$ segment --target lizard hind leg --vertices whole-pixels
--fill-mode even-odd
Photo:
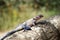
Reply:
[[[24,32],[25,31],[31,30],[30,26],[25,26],[24,28]]]

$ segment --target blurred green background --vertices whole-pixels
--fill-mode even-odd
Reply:
[[[14,28],[20,23],[22,23],[28,19],[40,14],[43,14],[44,16],[43,20],[44,19],[45,19],[55,15],[60,14],[60,0],[0,0],[0,32],[3,32]]]

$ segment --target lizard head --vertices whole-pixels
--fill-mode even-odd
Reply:
[[[43,15],[39,15],[33,18],[34,20],[38,20],[43,17]]]

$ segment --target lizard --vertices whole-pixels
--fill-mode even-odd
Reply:
[[[39,15],[37,16],[32,18],[21,24],[18,24],[20,25],[13,30],[9,32],[4,36],[0,39],[1,40],[3,40],[7,37],[15,33],[16,32],[23,30],[31,30],[31,27],[35,25],[37,20],[38,20],[43,17],[43,15]]]

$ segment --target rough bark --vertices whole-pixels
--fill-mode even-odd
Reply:
[[[60,23],[60,21],[57,20],[60,20],[59,18],[60,18],[60,16],[58,16],[59,18],[56,19],[57,16],[56,17],[54,16],[53,18],[50,19],[45,21],[45,20],[37,23],[37,25],[36,25],[31,28],[33,30],[23,31],[23,30],[15,33],[12,35],[8,37],[5,40],[60,40],[60,33],[59,33],[59,29],[58,28],[60,28],[60,27],[57,26],[55,26],[59,24],[59,26],[60,26],[59,22]],[[56,22],[54,22],[52,23],[53,20],[59,21],[57,22],[58,24],[55,24]],[[42,24],[41,22],[43,22]],[[55,17],[55,18],[54,18]]]
[[[60,15],[55,15],[57,16],[54,16],[48,19],[47,21],[54,25],[60,32]]]

